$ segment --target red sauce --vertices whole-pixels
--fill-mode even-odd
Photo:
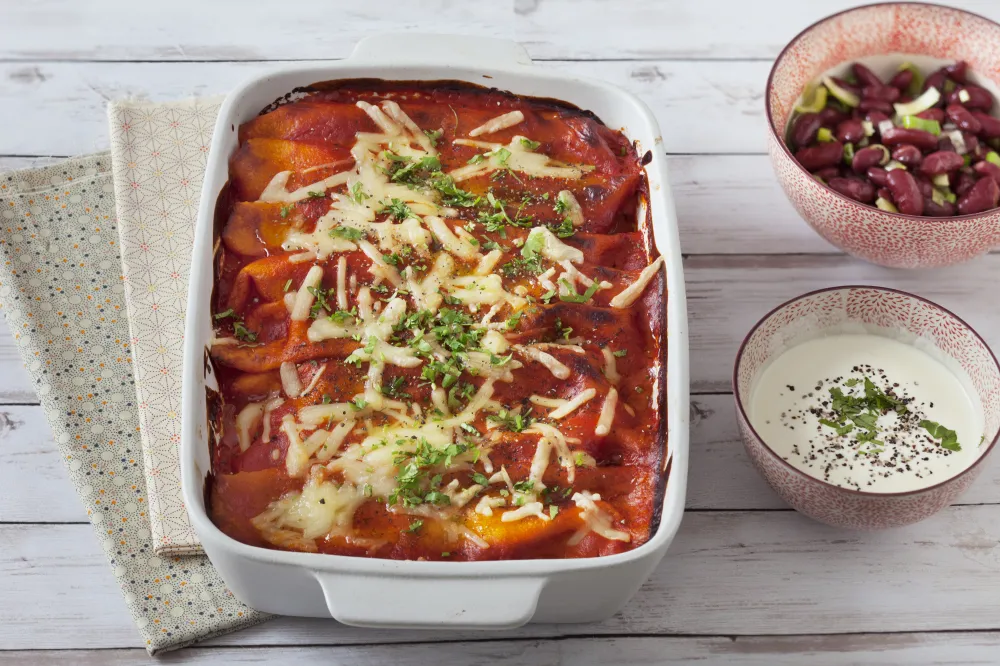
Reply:
[[[230,180],[217,209],[222,242],[217,255],[214,311],[219,337],[240,337],[239,343],[214,345],[211,353],[221,388],[209,407],[215,433],[208,495],[212,520],[229,536],[252,545],[384,558],[470,560],[598,556],[628,550],[648,540],[664,450],[662,353],[665,289],[661,272],[630,307],[608,305],[656,256],[634,215],[645,185],[639,159],[628,139],[585,112],[561,104],[451,83],[425,84],[361,81],[317,86],[303,98],[269,110],[239,128],[240,145],[230,160]],[[446,174],[476,161],[486,148],[452,143],[489,120],[517,109],[525,116],[519,124],[474,139],[504,145],[521,136],[538,152],[559,163],[594,166],[577,179],[534,177],[504,168],[454,184],[480,203],[455,209],[449,228],[466,227],[482,248],[503,251],[494,269],[509,294],[519,287],[528,304],[517,315],[507,303],[493,321],[509,322],[503,332],[510,345],[573,341],[583,354],[563,346],[545,349],[571,371],[561,380],[541,364],[514,352],[522,367],[512,370],[514,382],[495,381],[492,399],[506,409],[556,426],[568,439],[577,463],[573,482],[554,454],[541,479],[546,489],[527,498],[542,502],[544,516],[503,523],[500,515],[516,506],[498,507],[490,518],[473,510],[482,495],[508,491],[503,483],[490,484],[462,508],[425,502],[449,515],[444,520],[405,513],[399,500],[374,493],[361,503],[348,527],[314,539],[284,541],[260,530],[253,520],[274,502],[302,489],[308,475],[291,477],[285,463],[290,440],[281,429],[282,419],[308,405],[350,402],[364,392],[368,365],[343,362],[366,341],[339,337],[311,343],[306,334],[314,319],[292,322],[284,298],[297,290],[312,265],[323,267],[323,290],[336,285],[338,259],[343,256],[359,287],[376,284],[371,261],[361,250],[334,253],[322,260],[289,261],[302,250],[281,249],[289,230],[312,231],[330,209],[332,193],[347,193],[345,184],[295,203],[257,201],[276,173],[290,171],[287,192],[354,168],[351,149],[359,132],[382,132],[356,101],[375,103],[394,99],[411,120],[435,138],[439,170]],[[422,469],[420,495],[444,487],[455,478],[464,489],[487,474],[486,459],[517,482],[528,478],[540,435],[490,422],[484,409],[460,432],[462,445],[483,454],[460,470]],[[563,300],[539,284],[536,265],[525,265],[522,247],[532,226],[560,232],[562,242],[583,252],[584,262],[573,264],[585,277],[612,285],[592,293],[588,304]],[[425,361],[419,368],[386,364],[381,385],[395,400],[418,403],[425,418],[433,409]],[[599,508],[625,540],[588,531],[572,495],[583,490],[600,495]],[[285,401],[268,414],[270,441],[263,441],[263,422],[254,423],[242,451],[234,418],[245,406],[278,398]],[[530,395],[569,399],[590,388],[597,395],[560,421],[545,418],[551,409],[529,403]],[[306,396],[285,397],[278,367],[284,362],[296,363],[301,386],[315,385]],[[455,384],[453,412],[460,411],[485,380],[465,370]],[[602,406],[612,387],[620,394],[610,434],[594,434]],[[567,211],[556,203],[561,190],[571,191],[583,212],[584,224],[567,228]],[[465,305],[444,303],[440,308],[478,323],[490,306],[472,314]],[[616,385],[605,376],[604,347],[613,351],[619,377]],[[410,254],[394,258],[396,270],[433,261]],[[339,452],[367,437],[361,425],[349,435]],[[367,415],[374,429],[395,421],[378,411]],[[347,483],[342,473],[315,470],[333,485]],[[392,344],[407,345],[414,330],[399,329]],[[458,274],[470,274],[478,262],[456,260]],[[383,287],[372,295],[385,306],[394,289]],[[481,539],[456,538],[455,525],[472,531]],[[425,170],[414,186],[425,188],[433,177]],[[483,221],[502,209],[508,223]],[[411,162],[403,157],[388,164],[395,171]],[[403,456],[395,471],[399,476],[409,460]],[[348,298],[356,308],[357,291]],[[442,251],[436,239],[430,251]]]

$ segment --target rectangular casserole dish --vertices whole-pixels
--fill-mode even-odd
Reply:
[[[567,78],[534,69],[522,48],[510,42],[466,37],[409,35],[362,40],[349,59],[332,64],[283,70],[247,82],[228,95],[217,121],[206,173],[196,233],[188,307],[183,390],[182,481],[185,504],[207,554],[235,595],[254,608],[278,614],[334,618],[355,626],[509,628],[530,622],[584,622],[605,619],[622,607],[647,578],[666,551],[678,527],[684,508],[688,450],[688,362],[686,306],[677,228],[657,123],[642,101],[603,82]],[[228,160],[236,147],[238,127],[291,90],[322,80],[372,78],[418,81],[457,80],[494,87],[520,95],[559,99],[591,111],[635,142],[640,153],[651,152],[646,168],[653,236],[658,251],[665,257],[667,276],[667,439],[662,498],[654,531],[647,542],[628,552],[596,558],[468,562],[399,561],[271,550],[242,544],[223,534],[208,517],[204,489],[210,466],[206,394],[215,381],[205,352],[214,332],[211,317],[216,200],[229,177]]]

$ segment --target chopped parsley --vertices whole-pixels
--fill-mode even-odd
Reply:
[[[627,349],[620,349],[622,350],[617,350],[612,353],[616,357],[624,357],[627,355],[628,351]]]
[[[291,287],[292,283],[292,279],[288,279],[285,284],[283,288],[283,292],[287,293]]]
[[[557,337],[561,337],[565,339],[565,340],[569,340],[572,333],[573,329],[572,327],[564,327],[562,324],[561,319],[557,318],[555,321],[555,326]]]
[[[412,396],[402,390],[405,378],[401,376],[398,376],[391,379],[388,383],[384,383],[380,388],[382,394],[395,399],[408,399]]]
[[[427,136],[430,141],[432,146],[436,147],[443,134],[443,130],[439,129],[437,130],[424,130],[425,135]]]
[[[318,317],[321,310],[331,311],[333,308],[329,302],[333,297],[333,289],[324,289],[321,287],[310,287],[307,288],[309,293],[314,296],[314,301],[310,309],[310,318],[314,319]]]
[[[448,495],[440,491],[441,474],[430,474],[435,468],[451,466],[453,459],[469,450],[468,444],[460,443],[452,443],[439,449],[429,444],[425,438],[421,438],[414,452],[400,450],[396,453],[393,461],[398,470],[396,477],[397,486],[388,497],[388,504],[400,503],[408,507],[417,506],[426,502],[436,504],[450,504],[450,499]],[[406,443],[401,438],[396,444]]]
[[[311,199],[321,198],[325,198],[327,193],[323,192],[309,191],[307,196]]]
[[[364,234],[361,230],[351,227],[338,226],[330,229],[329,234],[331,237],[340,238],[350,241],[356,241],[363,238]]]
[[[423,525],[423,520],[418,519],[412,522],[411,522],[409,526],[405,531],[409,533],[414,533],[418,531]]]
[[[961,451],[961,446],[957,439],[957,433],[935,422],[927,420],[923,420],[918,424],[927,431],[931,437],[938,440],[941,447],[953,451]]]
[[[597,282],[593,282],[587,289],[584,294],[578,294],[574,285],[569,282],[565,279],[560,279],[559,284],[563,286],[567,293],[560,293],[559,297],[561,301],[575,303],[585,303],[589,301],[593,295],[597,292],[600,287]]]
[[[282,206],[280,210],[280,216],[283,218],[287,218],[291,210],[291,206]]]
[[[492,414],[487,416],[487,420],[495,422],[501,427],[511,432],[520,433],[532,425],[536,419],[530,415],[530,409],[524,414],[512,412],[502,408],[497,414]]]
[[[349,319],[357,318],[357,310],[355,306],[350,311],[338,310],[330,314],[328,318],[331,321],[338,324],[342,324]]]
[[[506,277],[513,279],[522,274],[539,274],[543,272],[538,256],[527,259],[514,257],[512,260],[501,265],[500,269]]]
[[[530,151],[534,151],[541,145],[540,142],[531,140],[521,136],[520,140],[520,144],[526,149]]]
[[[387,205],[384,201],[383,203],[383,207],[380,212],[388,212],[395,218],[399,220],[404,220],[413,216],[412,211],[406,203],[401,200],[393,197]]]
[[[257,334],[246,327],[241,317],[238,316],[233,308],[230,308],[225,311],[214,315],[214,319],[219,320],[227,318],[231,318],[235,337],[244,342],[255,342],[257,339]]]
[[[349,403],[352,409],[359,411],[364,410],[368,406],[368,402],[363,398],[359,397]]]
[[[363,204],[365,200],[371,198],[371,195],[364,191],[363,185],[360,181],[353,184],[350,189],[350,197],[356,204]]]

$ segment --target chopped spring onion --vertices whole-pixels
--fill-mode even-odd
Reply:
[[[821,85],[810,84],[803,93],[802,102],[795,106],[795,111],[799,113],[818,113],[825,108],[828,98],[827,89]]]
[[[972,161],[972,157],[969,153],[963,156],[963,158],[964,164],[962,165],[967,167],[971,165]]]
[[[907,62],[905,62],[899,66],[898,71],[909,70],[913,75],[906,92],[912,97],[916,97],[920,92],[924,83],[924,77],[920,70],[914,64]]]
[[[954,81],[950,79],[946,79],[944,82],[944,91],[947,95],[951,93],[956,89],[956,85]]]
[[[887,164],[886,163],[884,167],[886,171],[889,171],[897,169],[907,170],[907,167],[901,163],[895,160],[889,160]]]
[[[914,116],[935,106],[941,100],[941,94],[936,88],[930,87],[917,98],[907,103],[896,103],[893,105],[896,112],[900,117],[910,116]]]
[[[967,89],[963,88],[958,93],[958,98],[963,104],[968,102],[971,98],[970,94]]]
[[[880,197],[875,201],[876,207],[884,211],[896,213],[898,210],[894,204],[890,201],[881,197]]]
[[[894,128],[892,121],[887,119],[879,122],[878,125],[878,130],[880,134],[881,134],[889,130]]]
[[[995,165],[1000,166],[1000,154],[994,151],[989,151],[985,157],[985,161],[989,162]]]
[[[935,188],[932,192],[932,200],[939,205],[943,205],[944,202],[954,203],[957,199],[956,195],[947,188],[941,189]]]
[[[947,135],[956,151],[960,155],[964,155],[969,152],[964,137],[960,131],[957,129],[947,133]]]
[[[950,181],[949,177],[947,173],[941,173],[943,174],[938,174],[932,177],[931,180],[934,186],[941,188],[946,189],[950,187]]]
[[[850,107],[858,107],[860,100],[856,94],[841,87],[828,76],[823,77],[823,83],[832,95],[844,104]]]
[[[843,145],[843,160],[846,164],[850,165],[852,163],[855,152],[853,143],[848,142]]]
[[[817,137],[818,141],[823,142],[830,142],[834,141],[834,137],[832,132],[829,128],[821,127],[817,133]]]
[[[922,118],[914,115],[906,115],[902,117],[902,126],[907,129],[917,129],[927,131],[935,135],[940,135],[941,131],[941,127],[939,122],[935,120]]]
[[[870,137],[874,135],[875,131],[874,124],[870,121],[866,120],[862,122],[862,126],[866,137]]]
[[[889,149],[885,146],[881,144],[874,144],[870,147],[879,149],[882,153],[882,157],[878,163],[881,166],[885,166],[890,160],[890,153]]]

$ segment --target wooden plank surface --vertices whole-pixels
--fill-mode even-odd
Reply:
[[[730,664],[734,666],[800,666],[806,659],[826,666],[920,664],[967,666],[971,664],[992,664],[1000,647],[1000,634],[993,632],[965,632],[949,634],[864,634],[847,636],[689,637],[655,637],[573,638],[557,641],[523,640],[331,647],[188,648],[180,655],[165,656],[164,661],[196,665],[219,664],[285,664],[327,666],[458,666],[472,663],[496,666],[532,666],[597,663],[624,666],[702,662]],[[115,649],[98,651],[76,650],[62,651],[0,652],[0,666],[18,666],[29,662],[36,666],[127,666],[150,663],[143,649]]]
[[[535,59],[771,59],[799,30],[827,15],[857,4],[851,0],[773,0],[748,7],[725,0],[438,0],[337,2],[320,11],[310,0],[286,0],[278,10],[263,15],[234,0],[207,3],[196,0],[175,0],[169,3],[137,3],[124,12],[116,0],[95,0],[71,4],[57,0],[7,3],[0,29],[0,60],[172,60],[176,61],[325,59],[345,57],[358,39],[373,34],[415,31],[501,37],[520,41]],[[958,6],[995,18],[1000,15],[1000,7],[992,0],[941,0],[940,4]]]
[[[224,94],[248,77],[288,65],[274,62],[142,63],[17,62],[0,64],[0,106],[4,118],[15,119],[21,131],[5,135],[0,154],[15,155],[80,154],[108,148],[108,135],[105,105],[111,98],[136,97],[158,100]],[[718,62],[539,62],[538,67],[610,81],[642,97],[658,115],[667,152],[678,153],[736,153],[765,151],[762,93],[768,69],[765,62],[730,62],[720,67]]]
[[[211,645],[311,645],[601,635],[683,634],[688,635],[783,635],[995,629],[1000,623],[1000,529],[995,506],[954,507],[919,525],[878,533],[860,533],[831,529],[790,511],[689,512],[665,560],[622,612],[603,623],[582,625],[532,625],[506,632],[360,630],[328,621],[284,618],[210,641]],[[0,525],[0,589],[5,603],[0,604],[0,645],[7,649],[38,649],[142,647],[89,525]]]

